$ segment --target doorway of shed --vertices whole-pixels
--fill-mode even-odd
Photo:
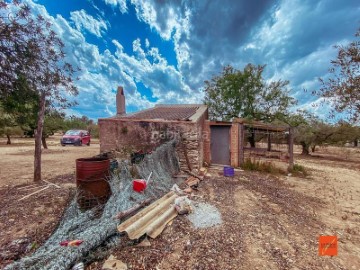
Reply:
[[[211,162],[212,164],[216,164],[229,165],[230,163],[230,126],[224,126],[218,125],[220,126],[212,126],[210,127],[211,131]]]

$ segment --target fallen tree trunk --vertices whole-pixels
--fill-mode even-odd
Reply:
[[[137,193],[132,190],[132,178],[128,166],[125,162],[119,164],[120,173],[112,176],[109,182],[112,191],[112,195],[104,206],[101,214],[99,217],[99,208],[90,210],[83,212],[78,207],[76,198],[75,197],[66,210],[58,228],[46,242],[37,250],[31,255],[9,265],[4,269],[9,270],[65,270],[70,269],[75,264],[82,261],[86,263],[94,260],[93,254],[105,254],[107,250],[119,243],[120,235],[117,230],[118,220],[112,219],[116,214],[127,210],[135,206],[140,202],[152,198],[157,198],[167,193],[174,183],[172,175],[179,172],[179,165],[175,150],[175,142],[171,141],[161,146],[155,151],[151,155],[147,155],[141,163],[136,165],[140,176],[145,179],[152,170],[154,182],[146,188],[145,193]],[[83,240],[83,243],[76,247],[60,246],[60,242],[75,239]]]

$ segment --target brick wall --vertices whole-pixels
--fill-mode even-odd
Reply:
[[[131,152],[142,150],[147,151],[152,150],[161,144],[177,136],[181,137],[180,143],[177,148],[181,168],[196,170],[202,166],[203,160],[203,149],[202,134],[204,127],[205,118],[201,117],[198,122],[175,122],[143,121],[116,119],[99,119],[100,137],[100,152],[115,151],[118,156],[124,158],[128,158]]]
[[[232,123],[232,125],[230,131],[230,160],[231,166],[238,167],[239,165],[239,124],[237,123]]]

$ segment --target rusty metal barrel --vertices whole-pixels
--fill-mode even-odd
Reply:
[[[108,181],[110,174],[110,160],[107,158],[81,158],[76,160],[76,183],[79,191],[77,200],[79,205],[81,209],[89,209],[95,206],[105,204],[111,194],[111,190]]]

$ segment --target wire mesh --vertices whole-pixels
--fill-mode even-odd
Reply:
[[[81,194],[73,199],[64,213],[63,217],[57,229],[47,241],[37,250],[32,255],[7,266],[4,270],[65,270],[80,262],[87,262],[91,261],[91,255],[98,251],[106,251],[118,244],[120,235],[117,231],[118,221],[113,218],[117,213],[123,211],[148,198],[153,197],[160,197],[169,190],[174,183],[172,175],[179,172],[179,164],[175,149],[177,141],[171,141],[162,145],[157,149],[151,155],[147,155],[141,163],[134,165],[139,175],[145,179],[152,172],[151,182],[144,192],[140,193],[133,192],[132,183],[133,178],[131,174],[129,162],[127,161],[120,162],[117,172],[111,175],[109,182],[111,190],[111,195],[104,205],[98,197],[95,201],[88,202],[91,204],[97,204],[92,208],[85,211],[78,205],[78,199],[82,200],[83,198]],[[67,240],[74,240],[76,239],[83,240],[83,243],[76,247],[66,246],[60,246],[60,242]]]

